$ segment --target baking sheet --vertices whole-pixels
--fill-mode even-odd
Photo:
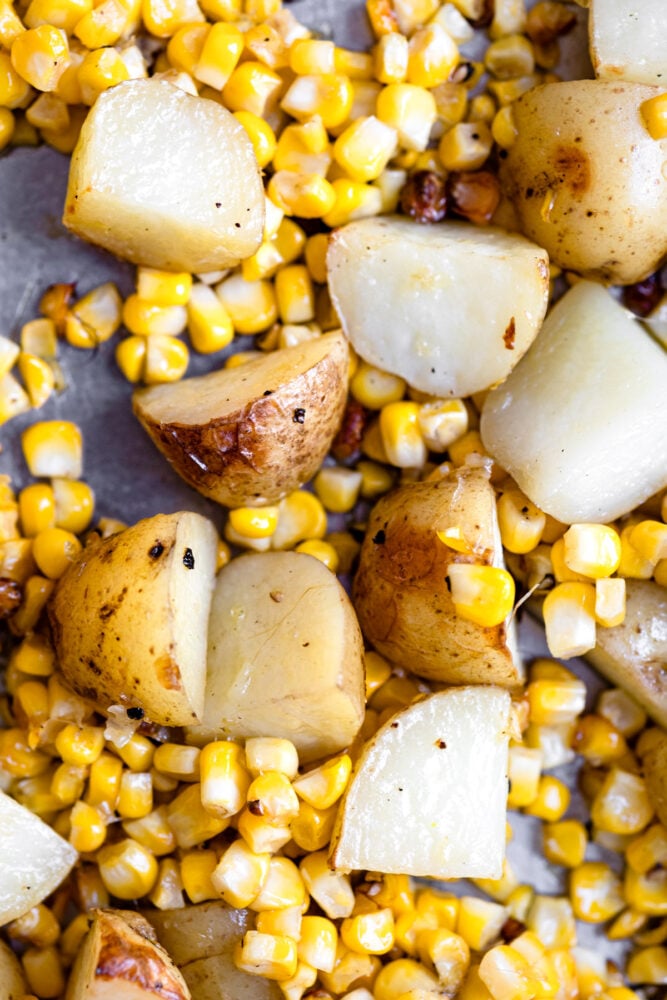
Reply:
[[[93,351],[77,350],[62,344],[58,355],[68,384],[65,391],[48,401],[39,413],[29,412],[0,427],[0,474],[9,474],[18,489],[30,481],[21,455],[20,440],[22,430],[37,419],[73,419],[84,430],[84,475],[98,497],[97,514],[131,522],[161,512],[191,509],[209,516],[220,529],[224,517],[221,509],[186,486],[158,453],[132,415],[130,403],[132,388],[120,373],[113,358],[116,338]],[[43,145],[36,149],[20,148],[0,155],[0,334],[17,337],[22,324],[36,317],[39,299],[45,288],[55,282],[76,282],[79,296],[105,281],[114,280],[124,296],[133,291],[133,267],[69,235],[60,222],[68,171],[68,158]],[[359,50],[371,41],[362,1],[357,0],[299,0],[288,5],[298,19],[339,43]],[[507,853],[521,880],[532,884],[538,892],[556,894],[566,893],[565,869],[548,865],[540,855],[539,821],[512,812],[510,818],[515,834]],[[581,11],[579,27],[566,46],[567,76],[591,76],[585,48],[585,14]],[[619,962],[625,949],[623,943],[610,943],[599,928],[579,924],[579,942]],[[520,642],[525,659],[548,654],[540,625],[524,615],[520,624]],[[230,350],[237,350],[243,341],[236,337],[233,347],[210,357],[192,354],[188,374],[199,374],[218,366]],[[568,781],[574,793],[569,815],[586,818],[586,810],[576,791],[576,768],[571,766],[552,772]],[[602,685],[593,671],[581,662],[574,666],[589,686],[589,709]],[[591,845],[590,859],[601,858],[616,866],[618,856]]]

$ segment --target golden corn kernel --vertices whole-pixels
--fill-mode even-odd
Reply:
[[[300,863],[300,871],[307,890],[326,915],[333,920],[350,916],[353,910],[355,902],[354,893],[348,876],[331,870],[327,862],[327,852],[323,850],[306,855]]]
[[[607,865],[601,862],[585,862],[571,872],[570,879],[569,893],[575,917],[585,922],[593,923],[604,922],[619,913],[626,905],[622,890],[620,879]]]
[[[189,353],[187,345],[175,337],[168,335],[155,334],[147,338],[143,378],[147,385],[151,385],[178,381],[185,375],[189,361]]]
[[[52,580],[58,580],[76,559],[82,548],[81,544],[75,535],[62,529],[53,527],[45,529],[37,534],[33,540],[33,556],[40,571],[48,578]]]
[[[262,63],[249,60],[241,63],[234,69],[224,87],[222,94],[224,103],[232,112],[247,111],[263,118],[275,111],[284,87],[282,78]]]
[[[543,843],[543,852],[548,861],[571,868],[578,868],[583,862],[588,839],[585,826],[579,820],[560,820],[562,821],[545,823],[542,829]]]
[[[248,931],[237,947],[234,959],[236,966],[243,971],[261,976],[270,980],[286,980],[295,975],[297,967],[297,949],[296,942],[288,936],[266,934],[256,931]]]
[[[180,876],[184,890],[191,902],[196,904],[204,901],[218,898],[218,893],[212,882],[212,876],[217,864],[217,858],[214,850],[201,849],[185,852],[182,856],[180,862]]]
[[[448,80],[459,59],[458,47],[442,26],[435,22],[417,30],[409,40],[409,52],[407,78],[410,83],[427,88],[432,88]]]
[[[18,74],[34,88],[41,91],[53,91],[66,67],[69,54],[68,38],[65,32],[48,24],[42,24],[17,35],[11,46],[11,63]]]
[[[261,332],[271,326],[279,318],[275,294],[272,285],[266,281],[248,282],[237,274],[227,278],[215,287],[215,292],[229,316],[236,331],[242,334],[253,334]]]
[[[98,96],[106,90],[128,79],[129,73],[125,64],[116,50],[111,47],[102,47],[86,54],[79,68],[78,75],[78,81],[83,102],[88,105],[94,104]]]
[[[543,606],[543,612],[547,642],[550,651],[553,656],[565,659],[582,655],[594,647],[596,639],[595,632],[595,589],[592,584],[573,582],[564,582],[559,584],[547,594]]]
[[[643,102],[640,106],[640,113],[644,124],[651,137],[656,140],[660,140],[667,137],[667,93],[662,93]]]
[[[120,341],[116,348],[115,356],[118,366],[125,377],[129,382],[134,383],[141,381],[144,375],[146,359],[146,338],[141,336],[129,336]]]
[[[74,803],[70,816],[71,826],[69,840],[72,846],[81,853],[93,852],[101,848],[106,838],[107,830],[105,817],[99,809],[84,802],[79,801]]]
[[[231,906],[244,907],[252,903],[258,894],[268,874],[270,855],[266,853],[254,853],[243,839],[238,839],[231,844],[223,854],[211,875],[211,881],[217,893]]]
[[[281,738],[259,737],[253,737],[246,740],[245,745],[245,763],[249,773],[255,776],[265,771],[275,771],[283,774],[291,780],[296,777],[298,770],[298,755],[294,744],[289,740]]]
[[[229,521],[234,531],[240,535],[250,538],[270,538],[276,530],[279,516],[279,508],[269,507],[253,508],[247,507],[231,509],[229,513]]]
[[[566,566],[574,572],[595,579],[611,576],[618,569],[621,557],[621,545],[618,533],[610,526],[598,524],[572,524],[563,537],[563,556]]]
[[[641,832],[652,819],[654,812],[643,778],[613,766],[591,804],[591,818],[594,824],[603,830],[618,834],[635,834]]]
[[[80,479],[82,470],[82,436],[79,427],[72,422],[59,420],[37,422],[31,425],[22,434],[22,445],[23,453],[31,475],[37,478],[62,477]]]
[[[266,167],[273,159],[275,153],[277,142],[275,134],[269,123],[259,116],[249,111],[242,110],[235,112],[235,117],[243,126],[251,141],[257,162],[260,169]]]
[[[102,847],[97,855],[99,872],[105,887],[110,893],[120,899],[129,900],[143,897],[153,889],[157,878],[158,868],[156,859],[147,849],[130,838],[126,838],[112,845]]]
[[[200,757],[201,791],[201,802],[205,810],[213,815],[223,818],[230,816],[239,811],[245,803],[250,782],[250,776],[244,767],[244,752],[240,746],[230,741],[217,741],[208,744],[202,749]]]
[[[513,609],[515,591],[513,579],[507,571],[499,567],[461,563],[451,564],[447,575],[450,585],[452,599],[457,614],[484,627],[492,627],[498,625],[506,619]]]

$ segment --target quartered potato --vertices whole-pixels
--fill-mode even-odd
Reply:
[[[562,522],[608,522],[626,513],[667,485],[667,354],[623,308],[599,285],[583,281],[571,288],[552,310],[532,348],[506,382],[489,394],[483,406],[480,430],[485,447],[539,508]]]
[[[541,248],[518,235],[462,222],[447,222],[433,226],[420,226],[405,218],[385,217],[355,221],[331,233],[327,259],[329,290],[344,329],[356,352],[370,364],[404,378],[412,387],[439,397],[458,397],[484,390],[506,377],[533,341],[546,311],[549,289],[548,255]]]
[[[89,545],[58,583],[48,606],[49,616],[58,665],[68,684],[103,711],[115,705],[141,708],[151,721],[165,725],[182,725],[198,721],[203,713],[206,670],[206,635],[215,571],[218,535],[212,524],[198,513],[184,512],[148,518],[106,539]]]
[[[0,940],[0,1000],[20,1000],[28,991],[19,960],[9,946]]]
[[[641,762],[648,792],[658,818],[663,825],[667,825],[667,734],[664,730],[654,729],[651,733],[651,739],[647,741],[646,748],[641,755]]]
[[[659,88],[637,83],[583,80],[545,84],[528,91],[511,105],[517,135],[501,165],[500,177],[505,191],[517,212],[523,233],[547,250],[551,263],[588,277],[621,284],[636,283],[658,268],[667,250],[667,139],[654,140],[646,129],[640,110],[640,104],[662,92]]]
[[[353,587],[353,601],[365,637],[383,656],[423,677],[452,684],[490,683],[511,687],[522,683],[523,670],[515,645],[513,629],[508,621],[493,627],[484,627],[457,615],[446,578],[450,567],[458,562],[500,567],[504,564],[497,522],[495,493],[483,470],[463,467],[443,479],[405,485],[381,498],[371,513]],[[460,552],[441,541],[436,532],[451,532],[461,539],[466,552]]]
[[[136,390],[133,399],[134,412],[160,451],[187,483],[211,499],[231,507],[272,504],[307,481],[320,466],[339,427],[347,397],[349,350],[344,336],[338,330],[289,348],[273,351],[244,365],[173,383]]]
[[[63,223],[79,236],[138,264],[175,271],[204,272],[230,267],[254,253],[262,239],[265,204],[264,189],[251,142],[243,126],[220,103],[192,96],[166,81],[157,79],[129,80],[103,92],[88,113],[71,160]]]
[[[76,862],[78,855],[68,842],[57,834],[35,814],[4,793],[0,791],[0,926],[20,916],[42,901],[62,883]],[[0,971],[3,969],[0,955]]]
[[[364,671],[361,633],[350,600],[336,577],[319,560],[296,551],[241,555],[219,572],[211,609],[208,645],[208,674],[202,726],[190,729],[191,740],[202,744],[213,738],[275,736],[292,740],[303,763],[347,747],[357,735],[364,717]]]
[[[365,747],[344,794],[332,839],[330,862],[335,869],[380,871],[448,879],[462,877],[500,878],[505,850],[508,749],[511,699],[509,693],[496,687],[456,687],[431,695],[400,711],[381,727]]]
[[[667,32],[667,7],[662,0],[604,0],[590,0],[588,25],[590,54],[596,76],[601,79],[632,81],[664,87],[667,83],[667,59],[665,53],[664,39]]]
[[[154,929],[148,921],[133,911],[97,910],[92,913],[90,928],[79,950],[71,972],[65,1000],[153,1000],[157,997],[167,1000],[191,1000],[191,995],[183,977],[165,949],[158,943]]]

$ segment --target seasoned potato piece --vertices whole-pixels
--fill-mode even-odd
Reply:
[[[667,8],[662,0],[642,0],[638,5],[637,0],[590,0],[588,28],[591,58],[596,75],[599,79],[632,81],[664,87],[667,63],[663,41],[667,32]]]

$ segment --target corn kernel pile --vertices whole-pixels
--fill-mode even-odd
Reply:
[[[0,701],[0,786],[48,823],[82,856],[74,872],[54,895],[8,925],[3,936],[19,954],[31,997],[61,999],[92,909],[133,902],[163,910],[216,899],[251,912],[251,927],[239,941],[233,959],[240,970],[275,982],[286,1000],[423,1000],[442,995],[469,1000],[635,1000],[642,995],[624,984],[657,985],[667,982],[667,832],[648,795],[640,759],[662,735],[627,693],[610,687],[589,707],[584,682],[559,662],[592,650],[597,630],[624,622],[626,579],[650,580],[667,587],[667,496],[614,524],[561,524],[538,509],[484,451],[478,429],[483,394],[470,399],[432,399],[410,389],[402,379],[353,358],[348,407],[331,458],[311,484],[272,506],[231,510],[218,547],[218,569],[239,549],[306,551],[336,573],[349,574],[359,550],[359,511],[399,483],[439,478],[478,455],[489,469],[509,572],[459,563],[449,581],[457,614],[488,627],[503,622],[516,603],[515,580],[528,593],[546,594],[543,611],[550,658],[532,662],[526,689],[514,702],[522,736],[510,743],[508,807],[537,821],[543,857],[569,874],[565,895],[540,895],[507,863],[502,877],[449,891],[399,875],[333,874],[325,863],[336,811],[361,746],[388,718],[431,688],[371,651],[366,653],[366,715],[359,742],[307,770],[290,741],[269,737],[189,746],[181,733],[140,719],[119,727],[61,684],[42,614],[53,589],[92,531],[104,538],[125,526],[96,514],[94,494],[84,479],[82,429],[64,420],[31,423],[21,440],[32,483],[15,494],[8,477],[0,477],[0,616],[9,626],[0,637],[6,668]],[[152,75],[226,106],[246,129],[266,178],[266,225],[260,249],[233,271],[201,276],[137,268],[135,291],[124,300],[111,282],[78,296],[72,284],[53,285],[40,300],[40,316],[22,326],[18,342],[0,335],[0,423],[43,405],[65,386],[57,356],[62,349],[88,350],[114,338],[117,367],[130,383],[169,383],[186,375],[191,351],[214,356],[243,335],[256,336],[255,347],[225,355],[225,366],[318,336],[339,325],[326,288],[327,230],[352,220],[401,210],[421,222],[443,218],[438,196],[446,189],[454,215],[484,225],[500,203],[494,159],[514,138],[510,102],[538,83],[556,79],[560,38],[575,22],[566,4],[541,0],[527,12],[522,0],[496,0],[492,15],[480,0],[366,0],[375,42],[370,52],[355,52],[315,36],[276,0],[0,0],[0,147],[45,143],[70,154],[90,105],[117,82]],[[609,940],[629,942],[628,966],[622,971],[577,942],[577,921],[601,925]],[[570,788],[551,771],[576,759],[590,822],[570,816]],[[482,61],[468,61],[460,51],[482,25],[488,39]],[[441,543],[465,553],[466,540],[453,533],[439,535]],[[589,844],[604,848],[608,862],[587,860]],[[644,108],[653,129],[662,108]],[[329,515],[342,515],[346,528],[331,528]]]

